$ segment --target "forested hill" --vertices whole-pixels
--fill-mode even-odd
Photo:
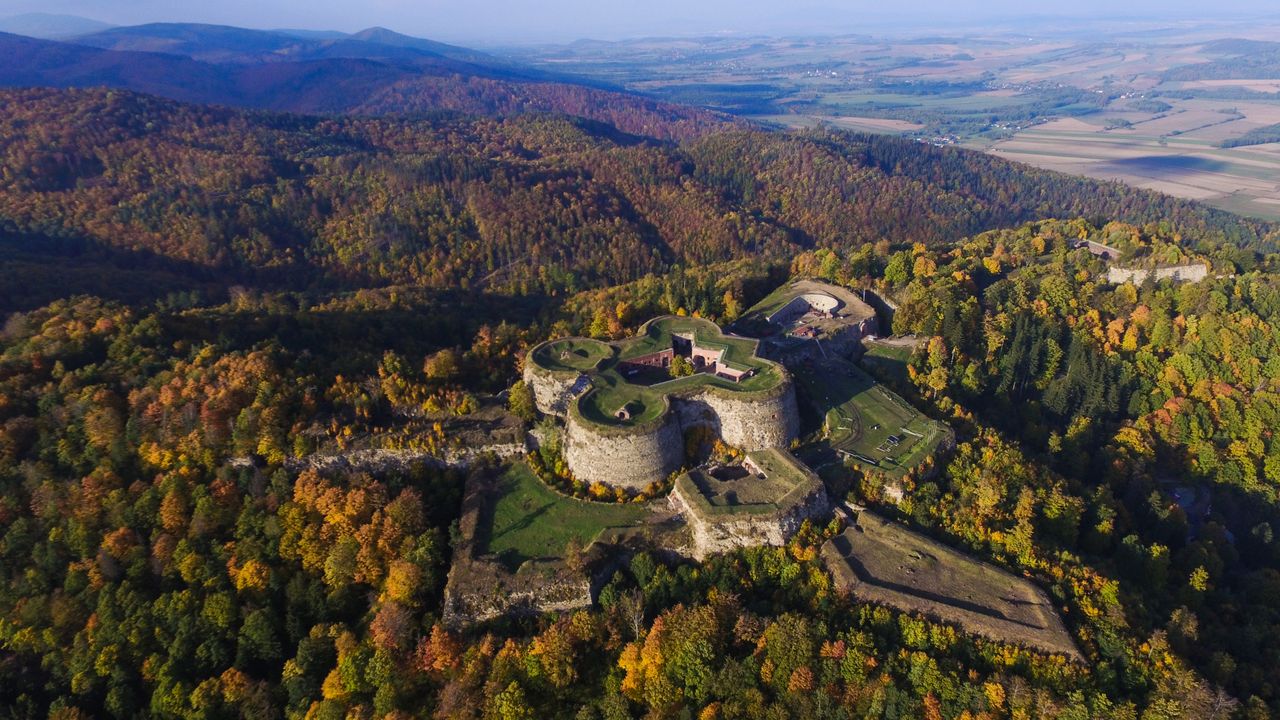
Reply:
[[[493,119],[438,114],[426,119],[315,118],[193,106],[119,90],[0,90],[0,229],[24,237],[23,250],[42,250],[40,237],[77,242],[78,251],[107,252],[126,267],[162,259],[180,271],[277,286],[376,286],[397,283],[552,294],[631,280],[672,267],[745,257],[786,257],[801,248],[879,242],[945,243],[980,231],[1041,217],[1117,218],[1135,223],[1169,222],[1201,240],[1225,239],[1242,248],[1264,244],[1272,228],[1153,193],[1031,169],[976,153],[932,148],[894,138],[815,132],[793,134],[748,130],[721,131],[675,147],[625,133],[607,124],[539,114]],[[1228,260],[1247,268],[1253,254],[1242,250]]]
[[[181,101],[303,113],[408,114],[447,110],[477,115],[503,115],[531,111],[558,112],[611,123],[624,131],[666,140],[683,139],[734,124],[730,118],[706,110],[660,102],[632,94],[591,87],[576,80],[524,68],[457,48],[446,54],[439,49],[448,47],[375,29],[344,40],[307,44],[302,52],[296,46],[303,41],[271,33],[226,28],[224,33],[152,37],[150,42],[118,37],[124,28],[89,39],[116,41],[101,48],[0,33],[0,87],[108,87],[153,94]],[[175,48],[174,52],[136,51],[154,47]]]
[[[121,90],[0,90],[0,678],[0,718],[143,718],[842,718],[1263,720],[1280,712],[1280,436],[1280,286],[1275,228],[1124,186],[1043,172],[976,153],[884,137],[708,128],[685,135],[655,114],[653,129],[522,110],[504,118],[438,113],[417,117],[316,117],[192,105]],[[912,356],[885,353],[872,369],[918,408],[956,429],[955,451],[893,501],[881,473],[829,468],[839,492],[1038,583],[1048,591],[1089,665],[1077,665],[835,593],[818,548],[840,525],[803,527],[786,548],[744,548],[695,565],[640,551],[608,580],[591,610],[498,623],[458,636],[438,623],[463,497],[463,475],[413,461],[525,434],[536,417],[518,369],[529,348],[553,336],[623,339],[656,314],[689,314],[728,323],[790,276],[874,289],[900,301],[892,329],[926,339]],[[1208,259],[1215,272],[1203,282],[1109,286],[1095,281],[1105,263],[1076,245],[1083,239],[1112,245],[1138,265]],[[403,464],[309,463],[386,451]]]

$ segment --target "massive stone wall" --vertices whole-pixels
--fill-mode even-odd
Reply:
[[[687,400],[675,399],[675,403],[699,403],[705,405],[717,418],[720,437],[729,445],[748,451],[776,447],[786,447],[799,432],[799,416],[795,394],[789,377],[775,390],[765,397],[739,396],[726,392],[707,390]]]
[[[567,423],[567,434],[564,450],[565,461],[577,479],[589,483],[596,482],[639,490],[657,480],[661,480],[680,468],[683,462],[684,446],[683,436],[675,413],[667,413],[653,423],[632,431],[620,431],[614,428],[598,429],[571,416]]]
[[[1172,279],[1176,282],[1198,282],[1208,277],[1208,266],[1196,263],[1191,264],[1159,268],[1154,270],[1155,280]],[[1108,268],[1106,279],[1108,283],[1119,284],[1130,282],[1138,286],[1146,281],[1153,271],[1145,269],[1131,269],[1112,266]]]
[[[810,492],[798,502],[779,512],[761,515],[719,516],[704,519],[692,506],[694,501],[685,497],[679,483],[669,497],[673,510],[686,519],[692,532],[693,542],[691,553],[695,559],[701,560],[712,554],[728,552],[737,548],[751,547],[763,545],[782,546],[795,534],[806,519],[824,517],[830,510],[829,500],[822,482],[814,483]]]
[[[661,480],[682,467],[685,431],[694,426],[708,426],[728,444],[748,451],[787,446],[799,431],[799,415],[793,387],[789,379],[774,390],[757,395],[736,395],[731,392],[708,389],[688,398],[671,397],[672,410],[654,422],[637,429],[600,428],[569,415],[564,453],[566,462],[576,478],[585,482],[601,482],[609,485],[640,489],[655,481]]]

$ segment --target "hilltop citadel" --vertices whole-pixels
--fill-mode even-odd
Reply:
[[[552,339],[529,350],[523,373],[539,411],[561,423],[558,440],[564,463],[576,482],[644,497],[666,495],[645,503],[605,504],[561,496],[517,463],[498,478],[481,478],[470,484],[445,602],[445,620],[457,626],[505,615],[587,607],[616,555],[646,549],[698,559],[742,547],[786,544],[807,520],[825,526],[836,513],[850,528],[827,543],[822,556],[840,588],[864,600],[954,621],[974,633],[1079,657],[1073,643],[1044,592],[1024,580],[964,556],[862,509],[833,503],[832,486],[853,467],[881,478],[891,499],[905,476],[930,472],[935,456],[949,451],[955,441],[949,428],[924,416],[852,363],[879,331],[877,313],[853,292],[822,282],[801,279],[777,289],[726,330],[705,319],[664,315],[643,324],[633,338],[612,342],[576,337]],[[715,438],[731,454],[709,457],[696,451],[696,439]],[[565,556],[575,542],[584,545],[586,556],[571,562]]]

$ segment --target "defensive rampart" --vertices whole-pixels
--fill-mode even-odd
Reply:
[[[665,413],[656,421],[640,428],[621,430],[600,427],[570,416],[566,424],[567,430],[564,452],[565,460],[576,479],[590,483],[596,482],[639,490],[658,480],[662,480],[681,467],[684,453],[683,435],[673,413]]]
[[[1120,284],[1131,282],[1136,285],[1141,285],[1154,273],[1155,280],[1171,279],[1177,282],[1198,282],[1208,277],[1208,266],[1198,263],[1158,268],[1153,270],[1143,269],[1131,269],[1112,266],[1107,269],[1106,281],[1113,284]]]

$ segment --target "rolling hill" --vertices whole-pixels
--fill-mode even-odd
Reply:
[[[479,287],[519,294],[549,294],[627,282],[678,267],[752,258],[784,260],[806,249],[897,242],[943,243],[1036,217],[1106,217],[1138,223],[1170,222],[1196,237],[1256,248],[1268,244],[1273,228],[1150,192],[1037,170],[972,152],[927,147],[902,139],[828,132],[785,133],[729,127],[674,144],[620,131],[607,122],[517,112],[502,120],[443,113],[415,118],[315,117],[200,106],[118,90],[0,90],[0,232],[23,239],[9,243],[31,263],[58,263],[48,248],[65,246],[74,257],[104,256],[104,272],[145,267],[206,282],[244,283],[264,287],[372,287],[406,284],[440,288]],[[679,121],[652,115],[652,134],[679,134]],[[1243,249],[1231,261],[1244,268],[1253,253]],[[564,108],[590,96],[556,98]]]
[[[70,42],[106,50],[156,52],[183,56],[202,61],[216,63],[284,62],[339,58],[382,60],[410,63],[421,61],[430,63],[445,59],[472,64],[495,72],[521,73],[517,66],[484,53],[466,48],[403,35],[377,26],[351,35],[338,33],[334,36],[302,36],[286,31],[255,30],[229,26],[192,23],[152,23],[135,26],[111,28],[71,38]]]
[[[62,39],[99,32],[111,28],[110,24],[87,18],[73,15],[46,13],[27,13],[23,14],[0,18],[0,32],[11,33],[46,39]]]
[[[111,87],[164,96],[179,101],[306,113],[419,114],[444,110],[479,115],[501,115],[529,112],[564,113],[613,124],[624,132],[668,140],[687,138],[726,126],[733,122],[718,114],[550,77],[465,49],[404,36],[377,28],[343,39],[304,39],[282,33],[210,26],[164,25],[116,29],[79,39],[75,44],[0,33],[0,54],[10,61],[0,65],[0,87]],[[92,47],[89,41],[110,47]]]

